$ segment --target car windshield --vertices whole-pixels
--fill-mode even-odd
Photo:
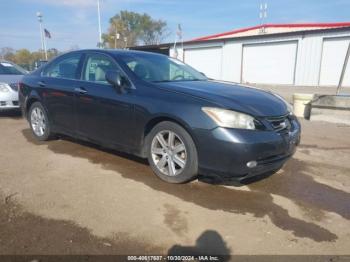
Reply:
[[[8,62],[0,62],[0,75],[23,75],[27,73],[24,69],[18,66]]]
[[[120,56],[121,62],[125,64],[136,76],[143,80],[151,82],[163,82],[186,81],[202,81],[208,79],[201,73],[189,66],[176,59],[171,58],[166,56],[154,54],[141,54],[133,53],[131,54],[124,54]]]

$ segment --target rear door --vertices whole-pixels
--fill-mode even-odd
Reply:
[[[80,77],[80,71],[82,55],[81,53],[71,53],[61,57],[54,61],[43,71],[43,74],[38,84],[44,90],[42,95],[49,113],[50,118],[55,128],[65,133],[74,133],[76,125],[75,118],[75,89],[78,85],[78,80]]]
[[[93,140],[110,144],[130,146],[132,143],[130,136],[130,130],[133,125],[132,111],[133,99],[132,89],[125,93],[119,92],[116,88],[107,82],[105,76],[107,71],[111,70],[116,71],[120,71],[119,67],[115,62],[113,58],[101,53],[91,53],[86,55],[85,61],[82,74],[82,79],[76,93],[77,100],[77,108],[78,134]]]

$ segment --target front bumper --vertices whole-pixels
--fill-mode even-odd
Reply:
[[[8,110],[19,109],[18,92],[12,91],[12,90],[8,92],[1,92],[0,95],[0,110]]]
[[[301,130],[299,122],[295,119],[291,119],[292,126],[290,130],[283,132],[279,132],[272,130],[263,131],[253,130],[228,129],[219,127],[212,130],[196,130],[199,165],[199,174],[206,176],[219,177],[223,179],[232,179],[239,180],[277,170],[282,167],[285,162],[294,154],[297,146],[300,142],[300,134]],[[246,164],[251,161],[256,161],[257,166],[250,168]]]

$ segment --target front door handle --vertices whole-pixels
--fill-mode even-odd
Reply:
[[[46,82],[40,81],[39,80],[38,85],[41,87],[45,87],[46,84],[44,83]]]
[[[74,91],[79,93],[82,94],[86,94],[87,92],[87,90],[83,88],[75,88]]]

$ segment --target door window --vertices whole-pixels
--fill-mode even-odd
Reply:
[[[83,80],[99,83],[108,83],[106,79],[106,75],[107,71],[120,71],[117,65],[109,58],[105,56],[97,54],[93,54],[95,55],[89,55],[86,63],[85,70],[83,74]]]
[[[81,54],[72,54],[64,57],[56,62],[51,63],[49,66],[44,72],[44,76],[58,78],[77,79],[79,78],[78,73],[78,67],[81,56]]]

